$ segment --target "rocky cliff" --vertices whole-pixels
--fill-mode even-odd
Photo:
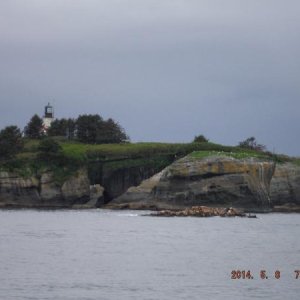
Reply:
[[[101,181],[101,185],[105,186],[105,190],[106,200],[108,201],[117,197],[121,195],[126,192],[128,188],[139,185],[143,180],[148,178],[152,176],[160,170],[152,167],[131,167],[129,168],[121,168],[121,169],[103,172],[103,176]]]
[[[270,196],[271,200],[274,205],[283,205],[287,203],[292,203],[300,205],[300,167],[295,165],[291,163],[286,163],[284,164],[277,164],[274,174],[271,181],[270,188]]]
[[[52,172],[44,172],[38,177],[33,176],[28,178],[24,178],[16,174],[7,172],[0,172],[0,207],[48,207],[52,208],[61,207],[72,207],[80,204],[83,207],[94,207],[101,202],[103,190],[99,187],[95,186],[90,187],[90,185],[86,170],[81,169],[62,183],[60,185],[54,178]]]
[[[91,184],[99,184],[105,188],[104,194],[106,203],[107,202],[123,194],[130,187],[139,185],[144,180],[152,176],[171,164],[175,159],[174,155],[156,155],[156,156],[145,158],[111,160],[105,161],[95,161],[88,164],[88,173]]]
[[[270,185],[275,169],[275,165],[273,162],[250,158],[241,160],[225,156],[212,156],[201,159],[193,158],[191,155],[177,161],[153,177],[143,182],[140,186],[131,188],[126,193],[112,201],[108,207],[151,208],[163,209],[189,207],[197,205],[220,206],[228,206],[241,207],[253,211],[268,211],[272,205],[270,195]]]
[[[52,208],[61,207],[72,207],[77,208],[98,207],[123,194],[129,187],[138,185],[145,179],[150,177],[168,165],[174,160],[174,156],[166,155],[153,157],[148,159],[124,159],[101,162],[96,161],[87,165],[86,169],[81,169],[62,183],[58,183],[55,179],[52,172],[43,171],[39,176],[34,176],[25,178],[15,173],[9,172],[0,172],[0,207],[48,207]]]
[[[112,198],[114,199],[105,206],[111,208],[154,209],[182,209],[195,206],[230,207],[242,208],[251,211],[268,211],[275,206],[276,211],[300,211],[300,167],[291,163],[277,164],[270,161],[252,158],[238,159],[222,155],[211,156],[204,158],[196,158],[190,155],[174,162],[160,172],[151,177],[156,169],[161,170],[161,165],[157,165],[157,169],[152,166],[123,168],[105,170],[101,169],[98,177],[91,177],[87,169],[81,169],[59,184],[51,172],[44,172],[37,176],[25,178],[13,173],[5,172],[0,172],[0,207],[42,207],[57,208],[62,207],[83,208],[98,207],[103,205]],[[139,184],[141,180],[150,177]],[[104,183],[102,188],[98,183]],[[123,193],[128,188],[127,192]]]

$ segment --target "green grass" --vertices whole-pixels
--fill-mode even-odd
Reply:
[[[157,169],[158,168],[163,168],[172,163],[173,159],[170,159],[170,156],[157,156],[150,158],[146,159],[144,158],[130,159],[126,159],[118,161],[112,161],[104,163],[103,168],[104,166],[104,171],[115,171],[121,169],[131,168],[136,167],[152,167]]]
[[[266,159],[272,157],[271,154],[222,145],[211,143],[159,143],[155,142],[141,143],[105,144],[96,145],[90,144],[85,144],[60,138],[54,138],[62,146],[63,155],[62,159],[50,161],[40,161],[38,152],[39,140],[35,140],[25,139],[25,144],[24,151],[18,155],[16,159],[10,161],[0,167],[2,169],[16,170],[20,173],[25,174],[29,174],[28,170],[32,170],[34,174],[48,167],[56,172],[58,180],[60,181],[80,167],[82,166],[91,168],[94,173],[98,167],[98,163],[102,164],[103,170],[112,171],[124,168],[149,166],[153,167],[157,166],[164,167],[171,163],[173,160],[184,156],[190,154],[190,157],[199,159],[213,155],[223,155],[241,159],[250,157],[254,157]],[[279,156],[275,156],[280,160],[286,160]],[[300,159],[295,162],[300,165]]]
[[[126,160],[130,160],[127,162],[114,162],[115,165],[121,165],[133,163],[133,160],[138,159],[149,159],[157,156],[172,155],[175,157],[179,157],[184,156],[190,153],[192,157],[199,158],[205,157],[211,155],[225,155],[241,159],[250,157],[265,158],[270,157],[270,154],[251,150],[247,150],[236,147],[227,146],[211,143],[157,143],[153,142],[143,143],[106,144],[93,145],[89,144],[84,144],[74,141],[70,141],[58,138],[56,139],[62,147],[63,153],[68,160],[81,164],[94,161]],[[35,140],[25,140],[25,151],[18,156],[24,158],[33,159],[38,151],[38,147],[39,141]]]
[[[193,158],[200,159],[211,156],[222,156],[231,157],[237,159],[244,159],[252,157],[260,159],[266,159],[270,160],[271,158],[270,156],[264,153],[248,150],[236,148],[236,152],[232,152],[214,151],[196,151],[192,152],[189,156]]]
[[[61,142],[64,154],[69,157],[78,160],[83,161],[87,159],[90,160],[107,160],[127,158],[138,158],[151,157],[155,155],[167,154],[172,155],[185,155],[196,150],[204,150],[208,149],[212,150],[231,151],[234,147],[223,146],[211,143],[135,143],[113,144],[108,144],[92,145],[73,142]]]
[[[156,142],[140,143],[106,144],[95,145],[91,144],[85,144],[60,138],[53,138],[62,146],[63,156],[63,163],[60,161],[53,161],[45,162],[39,160],[38,146],[40,141],[36,140],[25,139],[25,144],[24,151],[18,155],[18,163],[12,161],[9,163],[10,169],[18,169],[18,173],[26,173],[25,170],[32,169],[36,173],[47,167],[53,170],[57,174],[57,178],[64,178],[64,174],[70,174],[69,170],[73,171],[74,167],[87,166],[92,172],[96,172],[99,167],[98,163],[102,164],[101,168],[105,171],[113,171],[126,168],[137,167],[145,167],[162,168],[171,163],[174,159],[182,157],[194,151],[232,151],[234,147],[225,146],[212,143],[160,143]],[[93,167],[93,163],[97,165]]]
[[[40,140],[36,140],[24,138],[24,147],[23,152],[35,152],[37,151]]]
[[[210,143],[172,143],[133,143],[131,144],[117,144],[95,145],[91,145],[87,146],[86,150],[86,154],[89,159],[109,159],[132,158],[141,158],[150,157],[163,154],[166,155],[186,155],[191,152],[197,150],[214,149],[218,150],[218,149],[222,150],[224,146],[219,145]]]
[[[88,145],[71,143],[63,143],[61,144],[63,151],[64,155],[69,158],[74,160],[83,162],[86,160],[87,156],[86,157],[87,151],[87,149]]]
[[[82,167],[87,168],[90,177],[92,181],[99,182],[103,175],[108,173],[131,168],[147,168],[157,172],[169,165],[176,159],[188,155],[193,158],[200,159],[214,155],[225,156],[240,159],[255,157],[262,159],[271,159],[279,163],[290,161],[300,166],[300,158],[293,158],[282,155],[272,155],[272,153],[267,153],[210,143],[157,143],[153,142],[143,143],[107,144],[94,145],[71,141],[61,138],[54,138],[62,146],[62,153],[57,156],[48,155],[43,160],[38,149],[40,140],[35,140],[25,139],[25,146],[23,152],[18,154],[16,158],[0,163],[0,170],[12,171],[23,177],[27,177],[34,176],[39,177],[45,170],[52,171],[55,180],[58,184],[62,184],[65,180],[76,173],[78,169]]]

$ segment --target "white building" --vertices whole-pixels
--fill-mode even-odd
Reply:
[[[49,105],[51,104],[49,102],[48,105],[45,106],[45,110],[43,118],[43,129],[44,133],[46,133],[54,119],[54,111],[53,106]]]

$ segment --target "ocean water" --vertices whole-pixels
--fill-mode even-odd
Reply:
[[[297,280],[295,270],[300,270],[300,214],[260,214],[257,219],[212,217],[214,218],[171,218],[143,216],[147,212],[125,211],[97,210],[0,210],[0,300],[19,299],[55,300],[64,299],[92,300],[111,299],[154,299],[290,299],[300,299],[300,276]],[[251,271],[251,278],[231,279],[232,271]],[[260,279],[261,270],[266,270],[267,279]],[[280,278],[276,280],[275,275],[276,270],[280,271]]]

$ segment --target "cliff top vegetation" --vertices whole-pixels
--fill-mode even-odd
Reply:
[[[199,159],[211,156],[222,156],[231,157],[237,159],[242,159],[251,158],[249,157],[255,158],[269,160],[273,160],[274,158],[273,156],[267,153],[251,150],[241,149],[237,148],[233,151],[235,152],[214,151],[196,151],[192,152],[189,156],[193,158]]]
[[[282,155],[275,155],[265,150],[265,146],[256,142],[255,137],[251,137],[241,142],[236,146],[226,146],[210,142],[203,134],[196,135],[192,143],[130,143],[129,138],[122,127],[112,119],[104,120],[100,115],[81,115],[76,119],[57,119],[53,121],[51,127],[45,132],[42,121],[36,114],[31,119],[25,128],[25,138],[23,137],[20,129],[15,126],[7,127],[0,132],[0,170],[16,171],[23,174],[38,173],[46,169],[56,170],[58,174],[68,174],[82,166],[90,166],[94,164],[105,164],[105,167],[112,170],[124,167],[154,165],[166,166],[176,159],[189,154],[193,157],[198,159],[211,155],[225,155],[237,158],[256,157],[274,160],[278,162],[285,161],[292,161],[300,165],[300,159],[295,159]]]
[[[69,140],[62,137],[50,137],[59,145],[60,151],[60,164],[74,164],[78,165],[90,162],[97,161],[107,162],[108,161],[132,159],[148,159],[155,156],[172,156],[176,159],[189,154],[193,157],[200,158],[211,155],[225,155],[237,158],[255,157],[275,159],[277,162],[292,160],[296,163],[300,164],[300,159],[293,159],[284,155],[274,155],[270,152],[251,149],[247,149],[236,146],[226,146],[209,142],[183,143],[159,143],[155,142],[133,143],[107,144],[87,144],[76,141]],[[2,168],[4,165],[10,168],[21,166],[22,164],[27,165],[33,162],[37,165],[41,152],[40,144],[44,142],[42,140],[23,138],[24,149],[13,158],[9,159],[2,163]]]

